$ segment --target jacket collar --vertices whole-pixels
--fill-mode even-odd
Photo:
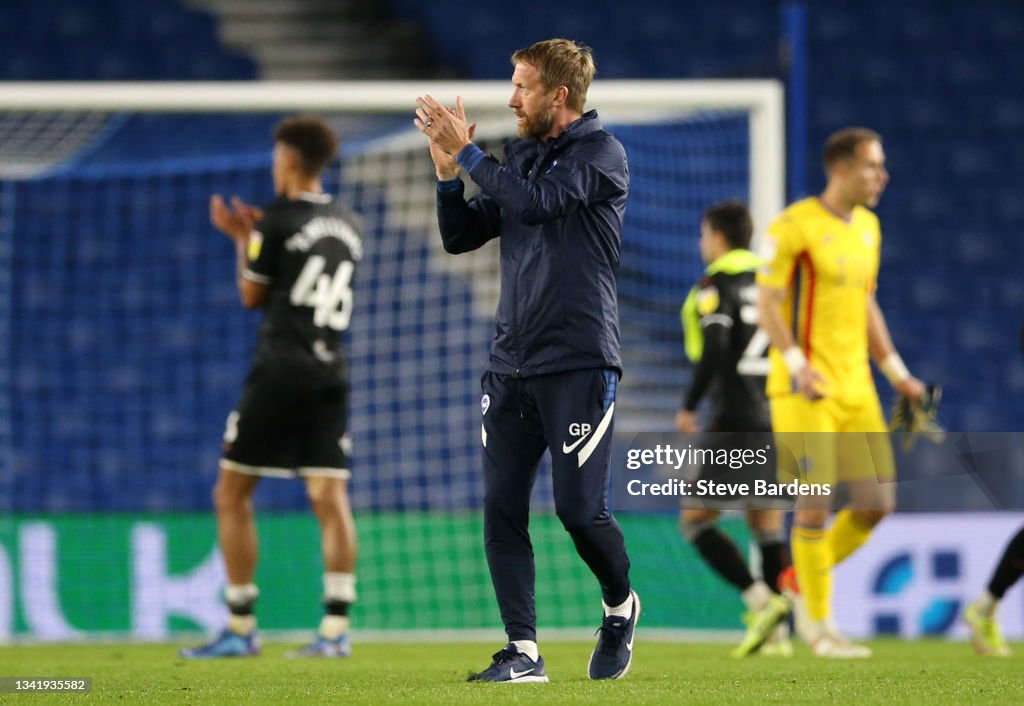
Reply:
[[[569,141],[575,141],[586,135],[603,129],[603,127],[596,110],[591,110],[584,113],[580,118],[569,124],[563,132],[558,137],[554,139],[552,146],[563,144]]]

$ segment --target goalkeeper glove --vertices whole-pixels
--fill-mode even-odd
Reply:
[[[945,438],[945,431],[936,419],[942,396],[942,386],[928,384],[916,407],[907,397],[899,396],[894,403],[890,427],[892,433],[902,433],[902,447],[905,453],[911,451],[919,438],[923,437],[932,443],[941,444]]]

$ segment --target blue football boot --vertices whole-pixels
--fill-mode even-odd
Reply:
[[[351,646],[347,634],[343,634],[335,639],[329,639],[318,634],[315,640],[309,644],[297,650],[287,653],[286,656],[290,658],[318,657],[333,658],[343,658],[351,655]]]
[[[258,633],[254,631],[248,635],[240,635],[228,629],[224,629],[217,638],[212,641],[194,648],[185,648],[179,651],[179,656],[185,659],[205,659],[212,658],[256,656],[260,654],[260,644]]]

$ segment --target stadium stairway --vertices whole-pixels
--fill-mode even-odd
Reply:
[[[361,79],[369,80],[406,79],[437,75],[434,63],[424,50],[415,23],[392,19],[383,2],[362,0],[190,0],[191,4],[216,14],[221,19],[220,36],[225,44],[256,56],[260,65],[260,77],[269,80],[330,80]]]

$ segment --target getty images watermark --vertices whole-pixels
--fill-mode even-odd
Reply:
[[[631,496],[665,496],[703,498],[767,498],[790,499],[800,496],[827,496],[832,494],[832,482],[811,482],[797,474],[779,482],[777,474],[779,455],[769,435],[746,433],[714,433],[703,435],[698,443],[688,443],[683,436],[675,436],[673,442],[664,439],[673,435],[639,434],[626,453],[625,466],[631,477],[626,481],[626,491]]]

